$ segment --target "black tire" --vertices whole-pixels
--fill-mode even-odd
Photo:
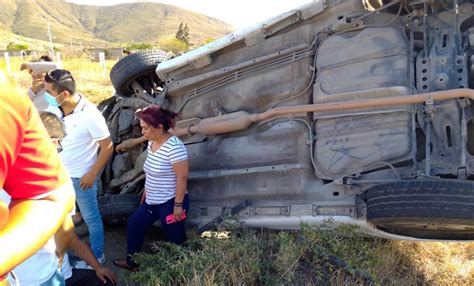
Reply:
[[[140,203],[141,196],[136,194],[118,194],[114,195],[107,195],[98,197],[99,210],[102,216],[102,220],[119,219],[126,219],[139,207]]]
[[[117,93],[126,96],[133,94],[130,84],[136,79],[139,83],[144,77],[147,82],[141,83],[143,88],[147,88],[151,83],[149,79],[153,80],[155,83],[159,84],[159,80],[155,72],[157,65],[162,62],[168,59],[170,57],[164,51],[158,50],[143,50],[132,54],[120,60],[115,64],[110,73],[110,79]]]
[[[474,239],[474,182],[451,180],[412,180],[380,185],[370,188],[364,195],[367,205],[367,220],[379,228],[390,233],[419,238],[430,239],[444,239],[451,240]]]

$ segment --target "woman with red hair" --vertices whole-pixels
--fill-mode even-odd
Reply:
[[[136,113],[140,121],[143,136],[148,142],[148,155],[144,165],[144,171],[146,175],[145,186],[140,207],[132,214],[127,223],[127,259],[114,259],[114,265],[133,271],[138,271],[138,264],[132,260],[132,255],[140,251],[143,243],[146,230],[153,225],[154,221],[160,220],[168,241],[177,244],[182,244],[186,239],[184,222],[185,212],[189,206],[188,194],[186,194],[188,173],[188,158],[186,149],[181,140],[168,131],[174,126],[173,120],[177,114],[164,109],[156,104]]]

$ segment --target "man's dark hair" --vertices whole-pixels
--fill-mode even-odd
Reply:
[[[66,136],[64,124],[54,113],[43,111],[44,112],[40,112],[40,117],[48,133],[51,138],[56,138],[60,140],[61,140]]]
[[[45,76],[45,81],[49,83],[52,83],[53,88],[57,93],[61,93],[64,91],[68,91],[71,95],[75,93],[76,87],[75,81],[71,73],[67,70],[60,69],[56,69],[48,72]]]
[[[39,61],[53,62],[51,61],[53,61],[51,57],[48,55],[42,55],[39,59]]]

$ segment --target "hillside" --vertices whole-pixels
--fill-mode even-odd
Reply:
[[[47,41],[48,37],[48,23],[50,24],[54,42],[67,44],[72,43],[95,44],[108,42],[113,43],[146,42],[154,43],[161,37],[174,36],[181,21],[188,24],[192,43],[199,44],[210,38],[218,38],[232,31],[233,27],[214,18],[169,5],[154,3],[134,3],[111,6],[89,6],[67,3],[61,0],[0,0],[0,30],[22,36]]]
[[[38,50],[44,50],[48,49],[49,45],[49,42],[44,41],[26,37],[14,34],[14,33],[6,31],[1,28],[0,29],[0,50],[5,50],[7,45],[11,42],[18,43],[26,44],[30,47],[32,47]]]

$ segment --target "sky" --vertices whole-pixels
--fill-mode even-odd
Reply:
[[[157,0],[151,1],[135,0],[67,0],[67,2],[88,5],[114,5],[123,3],[144,2],[157,2],[176,6],[199,13],[214,17],[224,21],[232,25],[238,29],[246,27],[305,4],[313,1],[311,0]]]

